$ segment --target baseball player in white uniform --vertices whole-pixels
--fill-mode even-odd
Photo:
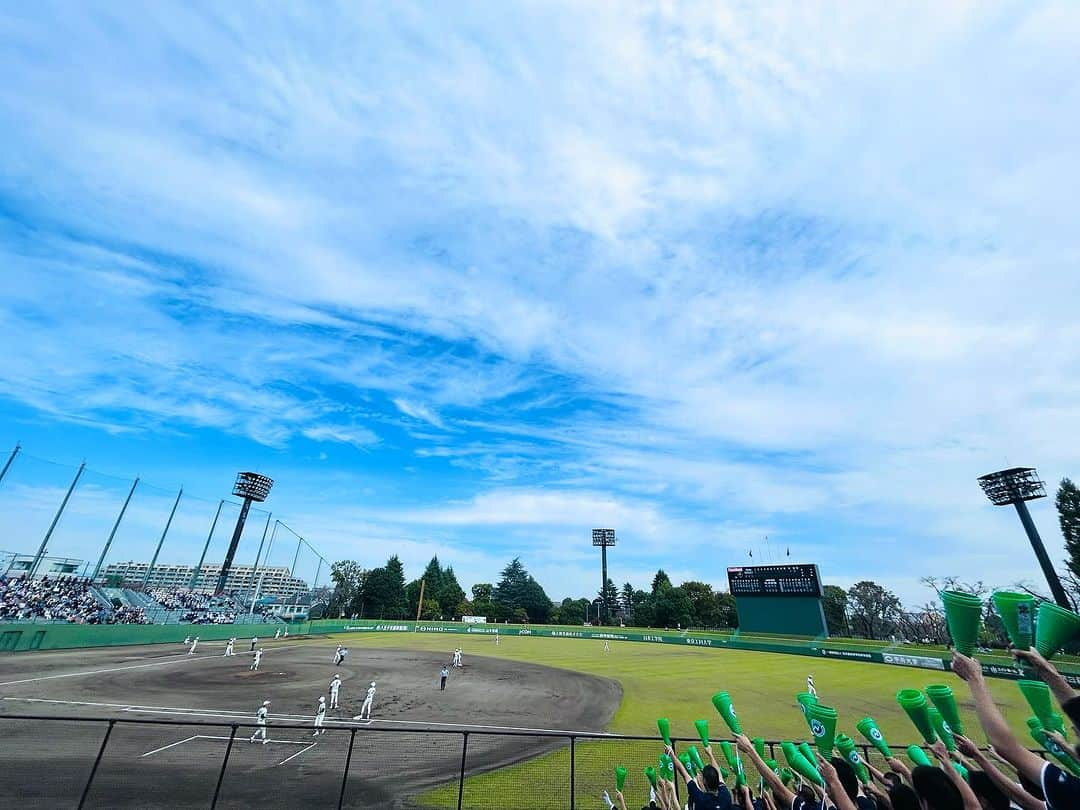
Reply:
[[[262,647],[254,651],[251,667],[250,665],[250,670],[254,671],[258,671],[259,666],[263,652]]]
[[[251,737],[249,742],[253,742],[261,735],[263,745],[268,742],[266,726],[270,701],[267,699],[257,711],[256,718],[256,723],[258,727]]]
[[[227,657],[235,655],[234,650],[235,638],[230,638],[227,642],[224,654],[225,657]]]
[[[313,736],[317,736],[326,732],[323,726],[326,710],[326,697],[320,695],[316,709],[314,720],[314,731]]]
[[[342,682],[339,675],[336,672],[329,684],[330,708],[335,709],[340,708],[338,700],[339,696],[339,692]]]
[[[371,719],[371,713],[373,701],[376,691],[376,682],[372,681],[368,689],[359,715],[353,718],[354,720]]]
[[[192,639],[191,646],[188,652],[188,655],[194,655],[199,641],[199,637],[197,636]]]
[[[281,629],[277,628],[275,632],[274,639],[276,640],[280,638],[281,636]]]
[[[816,697],[817,693],[813,681],[813,677],[811,673],[807,677],[807,692],[812,695]]]

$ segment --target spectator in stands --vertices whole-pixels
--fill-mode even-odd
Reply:
[[[990,743],[997,752],[1016,769],[1020,776],[1040,786],[1047,810],[1063,810],[1080,807],[1080,780],[1030,751],[1013,735],[991,696],[983,675],[981,666],[975,659],[953,652],[952,670],[969,685],[979,721]],[[1045,681],[1075,728],[1080,720],[1080,704],[1074,691],[1056,669],[1033,648],[1026,651],[1013,651],[1014,656],[1030,665],[1037,675]]]
[[[107,622],[112,612],[95,594],[89,581],[73,577],[32,579],[23,577],[10,579],[0,578],[0,620],[15,621],[47,620],[89,624],[95,624]]]

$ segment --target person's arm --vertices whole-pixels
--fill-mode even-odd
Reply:
[[[1025,748],[1012,734],[1007,723],[994,703],[982,673],[982,667],[976,660],[954,651],[952,661],[952,671],[967,683],[971,691],[979,721],[991,745],[1015,768],[1034,783],[1040,784],[1045,761]]]
[[[679,800],[675,782],[671,780],[666,781],[666,786],[668,793],[668,805],[671,810],[681,810],[681,805]]]
[[[752,799],[749,787],[744,785],[736,789],[738,805],[743,810],[754,810]]]
[[[692,783],[696,785],[692,776],[688,773],[680,759],[676,756],[672,746],[668,745],[665,749],[666,753],[672,760],[677,774],[684,783],[688,784]]]
[[[967,782],[962,778],[953,765],[948,751],[942,739],[937,739],[929,748],[946,774],[960,793],[963,801],[965,810],[982,810],[981,804]]]
[[[864,785],[865,792],[872,795],[877,804],[879,810],[892,810],[892,806],[891,801],[888,796],[887,792],[877,785],[872,780]]]
[[[760,795],[763,810],[777,810],[776,804],[774,802],[772,795],[771,789],[766,788]]]
[[[716,769],[718,774],[722,773],[721,769],[713,751],[711,745],[705,745],[704,749],[708,756],[710,763]]]
[[[1045,803],[1030,794],[1000,770],[990,756],[983,752],[970,740],[962,735],[953,733],[959,751],[970,758],[1010,800],[1023,810],[1045,810]]]
[[[1052,664],[1047,661],[1033,646],[1027,650],[1020,650],[1012,647],[1010,651],[1017,660],[1028,664],[1049,687],[1059,704],[1063,705],[1080,694],[1074,690]]]
[[[892,757],[887,760],[891,771],[899,775],[905,783],[910,784],[911,782],[911,771],[907,766],[907,765],[897,758]]]
[[[620,790],[617,789],[613,792],[617,800],[620,810],[627,810],[627,808],[623,794]]]
[[[838,777],[836,770],[829,761],[822,756],[819,752],[815,751],[818,771],[825,781],[829,798],[831,799],[837,810],[857,810],[856,804],[850,799]]]
[[[737,748],[750,758],[755,768],[761,776],[768,784],[772,790],[776,800],[782,807],[790,808],[795,797],[795,793],[785,786],[781,779],[764,761],[757,752],[749,738],[741,734],[736,737]]]

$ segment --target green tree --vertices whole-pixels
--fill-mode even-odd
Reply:
[[[1080,489],[1068,478],[1064,478],[1061,482],[1055,498],[1055,502],[1058,513],[1060,527],[1068,555],[1067,567],[1074,578],[1080,579]]]
[[[655,598],[660,590],[672,587],[671,580],[663,569],[659,569],[653,579],[651,589],[651,595]]]
[[[472,587],[471,592],[473,597],[471,607],[472,613],[467,615],[485,616],[490,619],[494,619],[498,617],[496,607],[492,599],[493,589],[493,585],[488,583],[479,583]]]
[[[841,636],[848,634],[847,619],[847,605],[848,597],[846,591],[838,586],[825,585],[822,605],[828,630],[831,635]]]
[[[488,583],[477,583],[471,589],[472,597],[474,601],[483,600],[491,600],[493,593],[493,585]]]
[[[852,630],[858,635],[874,640],[886,637],[895,628],[900,617],[901,607],[899,600],[894,594],[875,582],[869,581],[860,581],[851,587],[847,593],[849,614]]]
[[[602,616],[606,618],[606,624],[611,625],[617,623],[617,618],[619,598],[619,592],[617,587],[609,577],[603,589],[597,594],[603,604]]]
[[[348,560],[343,560],[334,563],[331,567],[331,579],[334,585],[326,610],[327,615],[332,616],[352,615],[359,612],[359,604],[361,593],[367,573],[356,561]]]
[[[552,602],[540,584],[533,577],[529,576],[526,584],[521,606],[525,609],[531,622],[538,623],[549,623],[553,606]]]
[[[441,610],[439,602],[435,599],[431,599],[425,598],[423,608],[421,614],[421,619],[426,620],[437,620],[441,618]]]
[[[735,600],[734,596],[727,592],[717,592],[713,594],[717,621],[716,627],[729,628],[738,628],[738,618]]]
[[[585,624],[585,614],[589,604],[588,600],[584,599],[573,599],[568,597],[562,600],[559,606],[559,622],[563,624],[579,626]]]
[[[620,595],[620,605],[624,618],[626,624],[632,626],[634,623],[634,589],[631,583],[628,582],[623,585]]]
[[[448,566],[442,572],[440,584],[435,596],[440,606],[441,613],[447,617],[460,617],[461,613],[457,612],[457,606],[466,596],[458,581],[452,567]]]
[[[492,597],[499,619],[511,619],[514,609],[522,607],[522,599],[528,580],[528,573],[519,558],[515,557],[501,572],[500,579],[492,593]]]
[[[634,626],[641,627],[651,627],[655,625],[655,618],[654,602],[651,594],[643,590],[637,589],[633,595],[633,607],[632,611]]]
[[[718,627],[718,621],[713,591],[711,585],[697,581],[688,581],[682,583],[679,587],[687,596],[690,601],[691,609],[690,625],[702,627]]]
[[[661,589],[654,601],[654,620],[657,626],[687,628],[691,622],[693,607],[689,597],[681,588],[675,587]]]
[[[366,578],[362,592],[363,614],[370,617],[391,618],[405,618],[409,604],[405,589],[404,570],[399,558],[395,555],[390,557],[385,566],[371,570]]]
[[[421,580],[417,579],[410,582],[405,586],[405,590],[407,603],[407,615],[411,618],[416,616],[419,603],[421,587]],[[428,594],[425,592],[425,601]]]

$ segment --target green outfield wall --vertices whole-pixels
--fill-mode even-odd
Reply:
[[[288,625],[290,636],[365,633],[433,633],[455,635],[566,638],[631,642],[766,652],[947,671],[950,665],[947,658],[927,652],[914,653],[869,642],[862,650],[857,639],[834,640],[776,636],[743,637],[737,632],[731,634],[618,628],[585,628],[578,626],[538,626],[371,620],[318,620]],[[0,624],[0,652],[11,652],[181,642],[189,635],[198,635],[202,641],[223,640],[233,636],[243,641],[256,635],[262,638],[281,625],[111,625],[29,624]],[[1014,666],[983,662],[984,673],[989,676],[1010,679],[1024,678],[1024,673]],[[1071,667],[1061,667],[1066,678],[1072,685],[1080,687],[1080,674]]]
[[[240,639],[250,639],[253,635],[264,639],[282,624],[232,625],[201,625],[183,624],[161,625],[90,625],[66,624],[0,623],[0,652],[10,652],[183,642],[186,637],[196,635],[202,640],[223,640],[234,636]],[[289,625],[290,636],[308,633],[307,623]]]

